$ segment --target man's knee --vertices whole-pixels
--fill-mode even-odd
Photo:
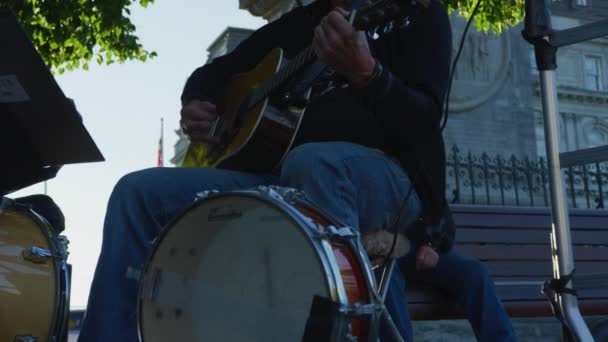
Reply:
[[[281,180],[316,178],[325,174],[338,172],[343,163],[339,153],[336,152],[331,143],[309,143],[296,146],[287,156],[282,167],[281,176]]]
[[[110,198],[110,202],[130,200],[138,196],[144,195],[150,192],[154,189],[154,184],[153,177],[156,169],[146,169],[129,173],[120,178],[113,190]]]

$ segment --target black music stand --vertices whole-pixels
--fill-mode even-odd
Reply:
[[[82,119],[72,102],[65,96],[14,15],[9,10],[0,10],[0,97],[0,196],[54,177],[61,166],[66,164],[101,161],[105,160],[83,124]]]

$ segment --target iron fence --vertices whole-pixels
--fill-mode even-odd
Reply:
[[[520,159],[513,155],[508,158],[498,155],[492,157],[485,153],[474,155],[469,152],[464,156],[455,144],[450,150],[447,157],[447,195],[451,203],[528,206],[550,206],[550,199],[549,174],[546,160],[542,158],[532,160],[528,158]],[[604,208],[605,200],[608,195],[608,163],[596,163],[594,164],[571,167],[563,170],[563,179],[565,183],[569,207],[574,208]]]

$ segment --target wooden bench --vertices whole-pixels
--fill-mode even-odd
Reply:
[[[493,277],[500,297],[510,317],[536,317],[553,315],[550,304],[540,291],[543,282],[552,278],[552,269],[550,243],[551,221],[550,208],[459,205],[452,205],[452,209],[457,227],[455,249],[465,254],[476,257],[483,262]],[[576,270],[574,284],[576,288],[576,275],[595,273],[608,273],[608,210],[580,209],[570,209],[570,218]],[[409,309],[413,320],[461,319],[465,316],[451,298],[438,291],[425,287],[421,284],[408,281],[408,293]],[[579,306],[583,315],[608,315],[608,286],[603,288],[579,290]]]

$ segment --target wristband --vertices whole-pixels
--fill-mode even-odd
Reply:
[[[372,72],[370,76],[363,86],[356,88],[371,102],[369,103],[374,103],[379,100],[385,97],[389,92],[392,86],[392,73],[388,70],[383,67],[381,62],[376,59],[376,63]]]
[[[369,77],[361,87],[361,88],[365,88],[372,84],[376,82],[381,78],[383,71],[384,71],[381,63],[376,58],[374,68],[370,76]]]

